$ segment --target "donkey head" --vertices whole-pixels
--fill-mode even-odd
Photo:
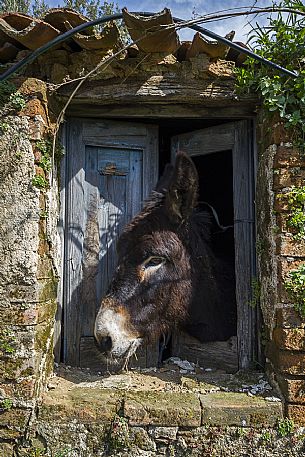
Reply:
[[[185,319],[192,294],[192,280],[191,255],[189,247],[190,218],[197,199],[198,178],[194,163],[183,153],[178,153],[174,167],[167,167],[165,172],[150,200],[143,209],[126,227],[118,241],[118,265],[106,296],[102,301],[96,318],[94,332],[97,345],[102,352],[115,357],[130,356],[143,341],[150,342],[156,339]]]

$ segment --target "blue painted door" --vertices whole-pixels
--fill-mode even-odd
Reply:
[[[139,212],[144,201],[148,196],[157,181],[158,163],[158,129],[154,126],[112,121],[94,121],[77,119],[70,122],[68,131],[66,187],[66,250],[64,317],[65,330],[64,341],[64,352],[66,362],[72,365],[95,366],[93,336],[94,321],[101,298],[106,292],[116,264],[116,241],[128,221]]]

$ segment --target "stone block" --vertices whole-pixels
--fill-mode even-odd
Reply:
[[[35,304],[25,305],[12,303],[5,307],[0,307],[1,321],[3,325],[15,325],[22,326],[35,325],[38,320],[38,311]]]
[[[277,149],[276,154],[274,158],[274,168],[278,168],[285,167],[283,168],[298,167],[305,167],[305,157],[301,153],[301,151],[294,147],[280,146]]]
[[[288,404],[287,407],[287,414],[290,419],[292,419],[295,425],[304,427],[305,425],[305,405],[298,405]]]
[[[273,341],[280,349],[298,351],[305,351],[305,328],[295,328],[289,329],[276,327],[273,332]]]
[[[40,176],[44,178],[46,177],[45,172],[42,168],[36,165],[35,166],[35,174],[36,176]]]
[[[44,395],[43,404],[40,409],[39,416],[39,420],[57,423],[70,423],[71,420],[76,420],[80,423],[98,423],[103,424],[112,422],[116,414],[121,407],[123,397],[123,393],[114,391],[109,389],[105,389],[85,387],[80,388],[74,387],[72,383],[62,381],[59,386]]]
[[[255,427],[268,426],[273,427],[282,416],[282,406],[281,402],[270,402],[261,397],[250,397],[244,393],[221,392],[205,395],[201,395],[200,399],[202,407],[202,425],[221,426],[240,426]]]
[[[24,431],[29,419],[31,413],[30,409],[13,408],[3,411],[0,415],[0,429],[5,427],[10,428],[18,434],[22,433]],[[3,430],[2,432],[2,436],[5,436]]]
[[[10,284],[5,287],[0,287],[0,293],[2,297],[6,296],[11,304],[18,304],[22,306],[28,303],[34,303],[37,299],[38,283],[33,281],[33,283],[29,285],[14,283],[16,284]]]
[[[287,278],[289,274],[289,272],[298,269],[301,265],[305,263],[305,259],[300,258],[291,256],[283,256],[278,258],[278,269],[281,281],[284,282]]]
[[[289,376],[285,376],[278,374],[276,376],[276,380],[286,401],[292,403],[305,404],[305,379],[294,379]]]
[[[38,148],[33,145],[33,152],[34,156],[35,164],[39,164],[42,159],[42,153]]]
[[[36,116],[30,118],[29,121],[29,138],[32,140],[41,140],[47,127],[46,123],[41,115],[34,115]]]
[[[303,375],[305,372],[305,352],[299,352],[295,353],[290,351],[281,350],[273,343],[269,343],[266,348],[267,356],[271,361],[276,371],[293,375]]]
[[[36,380],[35,377],[28,377],[26,378],[18,379],[12,382],[8,383],[4,383],[0,382],[0,395],[3,397],[8,398],[6,397],[13,398],[23,400],[28,400],[33,398],[35,391]]]
[[[14,381],[19,379],[22,377],[27,377],[35,374],[35,357],[33,353],[33,359],[12,358],[0,359],[0,379],[7,381]]]
[[[156,451],[156,445],[152,438],[149,435],[145,428],[141,427],[131,427],[129,428],[130,436],[130,441],[136,446],[145,451],[152,451],[152,452]]]
[[[160,427],[157,426],[153,427],[149,427],[148,432],[154,439],[169,440],[175,440],[177,436],[178,428],[179,427]]]
[[[35,95],[38,99],[43,101],[46,102],[48,101],[47,92],[47,86],[45,82],[35,78],[26,78],[25,80],[23,77],[19,87],[19,91],[24,95],[29,95],[33,97]]]
[[[305,240],[295,240],[292,235],[287,235],[282,234],[276,237],[276,253],[283,256],[296,257],[304,257],[305,259]]]
[[[127,392],[124,404],[124,414],[129,420],[130,425],[150,425],[174,427],[181,426],[195,427],[200,425],[201,421],[201,412],[200,403],[197,395],[190,393],[162,392],[148,392]]]
[[[268,123],[270,128],[270,144],[273,144],[280,145],[284,143],[289,143],[291,140],[291,135],[290,131],[286,128],[284,122],[280,121],[273,123],[275,124]]]
[[[278,308],[276,311],[276,324],[278,327],[287,328],[305,328],[305,319],[302,319],[298,312],[292,307],[284,307],[282,308]]]
[[[279,192],[275,194],[274,203],[274,211],[280,213],[285,212],[289,212],[289,207],[287,194],[284,191],[283,193]]]
[[[295,186],[300,186],[304,185],[305,177],[305,169],[298,167],[293,167],[291,168],[280,168],[274,170],[273,189],[276,191],[278,191],[288,187]]]
[[[43,103],[37,98],[31,98],[26,104],[25,108],[20,112],[20,115],[29,116],[27,117],[34,118],[39,115],[42,118],[44,123],[47,124],[47,119],[46,114]]]
[[[14,455],[14,446],[12,443],[4,442],[0,442],[0,455],[4,457],[13,457]]]

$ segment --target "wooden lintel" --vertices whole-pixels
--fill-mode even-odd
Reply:
[[[131,104],[93,104],[88,101],[84,103],[77,102],[71,103],[67,111],[67,115],[73,117],[79,116],[84,117],[123,118],[121,119],[142,118],[154,119],[163,118],[174,118],[229,119],[242,119],[255,117],[257,105],[254,101],[245,103],[243,102],[235,102],[234,104],[225,106],[220,103],[215,103],[211,105],[203,103],[198,105],[189,103],[185,104],[164,103],[160,104],[139,103]]]

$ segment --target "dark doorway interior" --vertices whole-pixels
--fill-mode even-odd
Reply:
[[[199,209],[205,207],[207,202],[214,209],[220,226],[215,232],[213,239],[213,249],[216,254],[230,264],[233,272],[235,261],[234,234],[233,182],[232,151],[228,150],[204,155],[204,144],[203,146],[203,155],[192,157],[199,175]],[[236,346],[237,322],[236,301],[227,304],[228,312],[234,321],[230,335],[229,341],[217,341],[210,343],[202,343],[191,334],[191,329],[173,337],[165,350],[162,358],[165,359],[172,355],[178,355],[195,362],[199,360],[207,366],[215,368],[220,368],[224,366],[222,361],[227,358],[226,370],[234,372],[237,368],[237,350]],[[176,135],[210,127],[218,122],[200,121],[195,122],[186,120],[176,121],[159,121],[159,163],[161,176],[164,167],[171,159],[171,137]],[[235,282],[235,275],[233,281]]]

